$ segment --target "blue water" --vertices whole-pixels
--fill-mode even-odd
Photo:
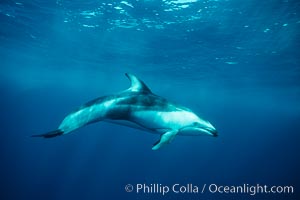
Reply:
[[[78,199],[98,200],[107,199],[298,199],[299,193],[300,91],[300,3],[296,0],[141,0],[128,1],[60,0],[54,1],[30,0],[0,0],[0,97],[1,117],[0,161],[0,200],[33,199],[53,200]],[[128,88],[129,82],[125,76],[126,72],[133,73],[146,82],[153,92],[192,109],[215,126],[219,132],[219,137],[176,137],[172,144],[158,151],[151,151],[152,145],[160,136],[125,127],[104,123],[93,124],[68,135],[51,139],[30,138],[34,134],[40,134],[56,129],[64,116],[82,104],[97,97],[118,92]],[[286,185],[294,187],[294,194],[225,194],[205,192],[201,194],[203,184],[232,185]],[[158,194],[128,193],[124,190],[125,184],[144,184],[160,184],[170,186],[177,183],[182,185],[191,184],[199,186],[199,194]]]

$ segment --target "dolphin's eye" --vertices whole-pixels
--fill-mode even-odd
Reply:
[[[193,122],[193,124],[191,125],[195,126],[199,126],[199,123],[197,122]]]

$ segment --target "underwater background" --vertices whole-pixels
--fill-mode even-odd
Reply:
[[[237,199],[299,199],[299,189],[300,95],[300,3],[296,0],[139,0],[128,1],[64,0],[51,1],[35,0],[0,0],[0,97],[1,117],[0,161],[0,200],[31,199],[55,200],[70,199]],[[32,134],[41,134],[56,129],[63,118],[83,103],[100,96],[116,93],[129,88],[129,82],[125,76],[126,72],[134,74],[144,81],[154,93],[188,107],[210,122],[218,129],[219,137],[189,137],[177,136],[171,144],[157,151],[151,151],[152,145],[160,136],[129,128],[103,122],[90,125],[68,135],[51,139],[31,138]],[[226,194],[205,192],[201,193],[203,184],[232,185],[258,185],[293,186],[294,194]],[[169,194],[154,194],[126,192],[124,188],[127,184],[145,184],[170,185],[177,183],[181,185],[193,184],[199,187],[199,193]]]

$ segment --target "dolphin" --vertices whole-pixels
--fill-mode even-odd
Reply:
[[[117,94],[97,98],[83,105],[65,117],[59,126],[58,129],[44,134],[37,135],[33,135],[33,137],[37,137],[50,138],[70,133],[82,127],[95,122],[104,121],[127,126],[143,130],[149,132],[159,134],[161,135],[159,140],[153,144],[152,150],[157,150],[169,143],[174,139],[176,135],[187,135],[196,136],[201,135],[218,136],[217,130],[215,128],[211,123],[197,116],[194,112],[187,108],[170,102],[164,98],[154,94],[144,82],[131,74],[127,73],[125,74],[131,82],[130,88]]]

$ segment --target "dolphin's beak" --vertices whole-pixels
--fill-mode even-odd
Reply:
[[[205,128],[205,132],[209,133],[211,136],[216,137],[218,136],[218,132],[214,127],[210,128],[206,127],[208,128]]]
[[[210,131],[212,133],[213,137],[217,137],[218,136],[218,132],[215,128]]]

